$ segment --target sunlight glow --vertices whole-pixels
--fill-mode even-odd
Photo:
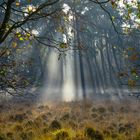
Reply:
[[[31,31],[32,35],[39,35],[39,34],[38,30],[34,29]]]
[[[75,96],[75,92],[74,77],[74,60],[72,58],[72,54],[68,53],[65,59],[65,63],[67,64],[63,65],[63,69],[64,73],[63,72],[64,76],[63,74],[64,77],[62,89],[63,99],[65,101],[71,101],[75,99],[74,94]],[[66,4],[64,4],[63,7],[64,8],[63,11],[65,14],[68,14],[68,19],[71,24],[72,24],[73,15],[71,11],[70,13],[70,9],[72,9]],[[72,27],[69,25],[67,25],[67,28],[68,38],[72,38],[70,39],[73,40],[73,34],[71,33]],[[63,39],[65,42],[66,44],[67,42],[67,37],[63,35]]]
[[[85,7],[83,11],[80,13],[83,15],[90,9],[87,7]]]
[[[120,0],[118,3],[118,7],[117,9],[121,17],[125,20],[128,18],[129,21],[132,21],[130,22],[126,22],[122,24],[123,31],[125,32],[126,28],[128,29],[129,27],[129,29],[132,28],[138,28],[140,23],[140,21],[137,15],[137,13],[138,12],[134,11],[138,9],[138,5],[139,1],[137,0]],[[127,13],[126,12],[126,11],[130,13],[129,14]],[[126,13],[127,15],[129,17],[126,17]],[[132,9],[133,11],[132,13],[131,11]],[[129,9],[130,11],[128,11]]]
[[[64,2],[63,7],[63,12],[67,14],[69,12],[70,8],[68,5],[69,4],[65,4]]]

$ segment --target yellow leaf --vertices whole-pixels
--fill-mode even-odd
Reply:
[[[132,87],[136,86],[136,81],[135,81],[131,79],[128,80],[128,84],[131,88]]]
[[[60,46],[60,48],[67,48],[68,47],[66,43],[61,43]]]
[[[16,4],[15,2],[16,6],[20,6],[20,2],[16,2]]]
[[[7,49],[6,54],[9,55],[10,53],[9,49],[8,51]]]
[[[112,20],[114,21],[115,20],[115,16],[112,16]]]
[[[129,51],[134,51],[136,49],[134,47],[130,47],[126,49]]]
[[[21,34],[18,34],[18,37],[21,37]]]
[[[21,37],[18,39],[21,41],[25,40]]]
[[[17,47],[17,43],[15,42],[13,42],[12,47],[15,48]]]

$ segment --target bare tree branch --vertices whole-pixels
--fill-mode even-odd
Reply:
[[[12,31],[14,29],[16,29],[27,23],[30,19],[31,21],[31,17],[33,19],[34,14],[35,15],[43,9],[48,6],[50,6],[57,3],[58,2],[60,1],[58,0],[52,1],[48,3],[49,2],[46,2],[42,4],[33,12],[28,15],[24,20],[20,21],[17,22],[12,25],[8,30],[7,32],[6,29],[8,23],[10,19],[11,11],[12,7],[12,3],[16,0],[8,0],[7,6],[4,19],[1,26],[0,27],[0,44],[4,42],[4,41],[7,37]],[[46,14],[46,16],[49,16],[55,12],[53,12],[49,14]]]

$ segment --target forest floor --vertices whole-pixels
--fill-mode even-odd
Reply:
[[[93,102],[89,101],[77,101],[73,102],[49,102],[44,105],[27,103],[25,102],[11,103],[9,102],[1,103],[0,108],[0,140],[140,140],[140,101],[133,102],[127,101],[116,102],[108,101],[101,102],[97,101]]]

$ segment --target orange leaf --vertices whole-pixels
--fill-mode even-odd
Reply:
[[[134,53],[136,54],[132,54],[129,59],[132,61],[134,61],[138,60],[138,54]]]

